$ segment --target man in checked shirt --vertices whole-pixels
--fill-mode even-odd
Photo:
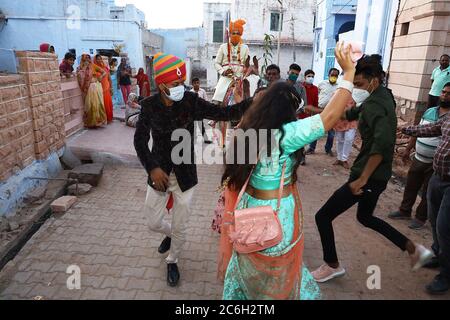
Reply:
[[[433,234],[433,243],[432,248],[438,259],[440,268],[440,272],[426,288],[430,294],[442,294],[448,291],[450,287],[450,113],[448,113],[434,124],[407,127],[402,129],[403,133],[411,136],[420,137],[429,137],[442,136],[441,142],[438,146],[435,154],[433,163],[434,173],[429,183],[427,194],[429,220],[431,222]],[[440,108],[450,109],[450,83],[447,83],[442,90],[440,97]]]

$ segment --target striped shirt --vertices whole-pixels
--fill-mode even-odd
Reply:
[[[419,161],[425,163],[432,163],[437,147],[441,141],[441,137],[431,137],[429,138],[418,138],[416,144],[416,151],[415,158]],[[432,124],[436,123],[439,119],[439,107],[434,107],[427,110],[424,114],[419,124],[420,125]]]
[[[431,124],[420,126],[413,126],[402,129],[402,132],[408,135],[414,136],[429,137],[433,137],[442,136],[441,142],[437,148],[434,159],[433,164],[433,168],[436,174],[440,177],[444,179],[450,179],[450,113],[446,113],[445,115],[441,117],[435,124]]]

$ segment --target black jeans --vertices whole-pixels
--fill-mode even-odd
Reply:
[[[432,249],[439,258],[441,269],[441,273],[450,278],[450,178],[446,181],[437,175],[433,175],[429,181],[428,192],[428,205],[429,219],[432,227],[434,244],[433,242]]]
[[[338,189],[318,212],[315,217],[317,226],[320,234],[324,256],[325,263],[337,263],[338,261],[335,244],[334,233],[332,225],[332,221],[337,217],[353,206],[354,204],[358,203],[357,216],[358,221],[363,225],[376,231],[384,236],[391,241],[402,250],[405,251],[406,249],[407,238],[383,220],[373,216],[374,211],[379,197],[386,188],[388,182],[370,180],[363,189],[364,193],[359,196],[353,195],[348,184],[353,180],[351,180]]]
[[[421,200],[416,210],[416,219],[425,223],[428,217],[427,212],[427,195],[428,183],[433,173],[433,167],[432,163],[424,163],[414,158],[408,173],[402,202],[399,209],[402,214],[411,216],[412,210],[419,192],[422,187]]]

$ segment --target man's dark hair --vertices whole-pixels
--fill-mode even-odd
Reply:
[[[315,75],[315,72],[313,70],[309,69],[305,71],[305,77],[311,74]]]
[[[272,64],[270,65],[266,68],[266,72],[270,70],[277,70],[278,73],[280,73],[280,69],[276,64]]]
[[[339,76],[340,72],[337,68],[331,68],[329,71],[328,75],[332,75],[330,74],[334,71],[338,71],[337,72]]]
[[[439,58],[442,59],[442,57],[448,57],[450,60],[450,56],[448,54],[444,54]]]
[[[71,52],[67,52],[64,57],[65,60],[73,59],[75,60],[76,58]]]
[[[355,75],[362,75],[365,79],[370,80],[374,78],[378,78],[381,82],[381,80],[383,69],[381,62],[382,58],[379,54],[374,54],[372,55],[364,55],[358,62],[356,66],[356,70]]]
[[[443,88],[448,87],[450,87],[450,82],[449,82],[445,84]]]
[[[199,81],[200,81],[198,77],[194,77],[196,78],[193,78],[191,82],[193,83]]]
[[[290,65],[289,70],[295,70],[301,72],[301,67],[297,64],[294,63]]]

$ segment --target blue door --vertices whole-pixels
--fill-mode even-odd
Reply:
[[[332,48],[327,48],[326,53],[325,69],[324,74],[324,79],[328,79],[328,76],[329,70],[335,66],[335,57],[334,52],[335,48],[334,47]]]

